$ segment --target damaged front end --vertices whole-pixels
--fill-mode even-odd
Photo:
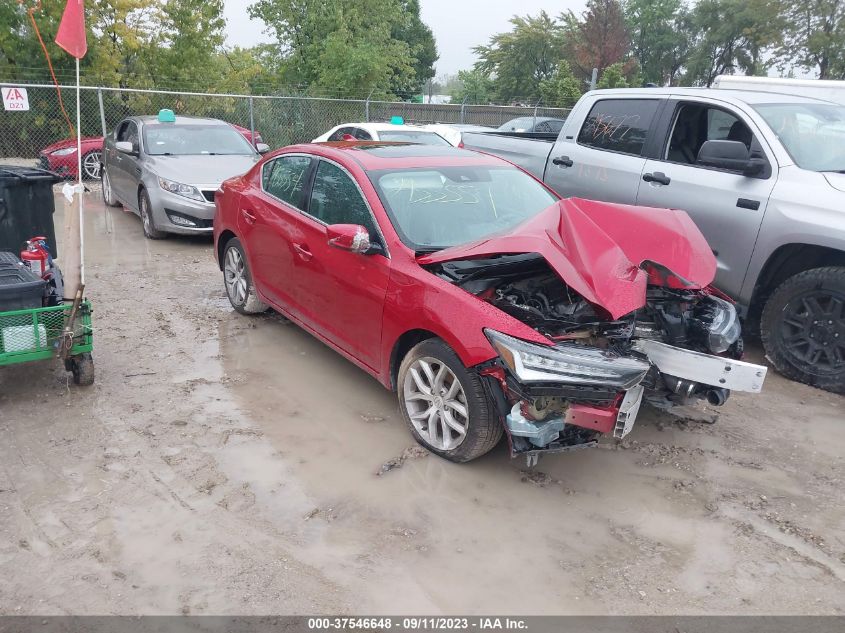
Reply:
[[[601,433],[623,438],[632,428],[643,400],[665,408],[700,397],[717,406],[724,404],[732,390],[760,392],[767,368],[740,361],[743,350],[740,322],[733,303],[708,285],[713,276],[701,262],[682,267],[693,279],[677,274],[663,261],[642,258],[638,266],[619,260],[637,250],[617,236],[614,240],[616,262],[601,264],[615,271],[624,297],[613,295],[613,279],[596,279],[589,270],[572,265],[571,258],[559,261],[578,234],[561,239],[555,252],[514,252],[535,236],[523,227],[519,233],[469,247],[474,257],[462,258],[460,253],[445,253],[422,263],[426,269],[533,328],[548,340],[548,345],[529,342],[489,328],[484,332],[499,357],[478,368],[499,402],[513,454],[527,454],[530,459],[541,452],[556,452],[593,446]],[[580,261],[600,260],[602,253],[586,254],[581,240]],[[686,256],[701,256],[700,244],[693,242]],[[632,301],[631,287],[640,287],[640,301]],[[545,226],[546,241],[555,243],[555,235]],[[612,301],[599,302],[601,296],[612,297]],[[681,258],[676,247],[673,263]],[[573,269],[578,275],[570,281]]]

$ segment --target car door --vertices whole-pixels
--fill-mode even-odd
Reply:
[[[668,132],[657,158],[646,161],[636,203],[645,206],[678,208],[687,212],[707,239],[717,259],[716,286],[736,297],[740,292],[769,198],[776,180],[776,162],[768,147],[761,144],[762,137],[752,121],[740,111],[722,103],[704,98],[672,98],[664,115]],[[703,166],[697,162],[698,150],[706,140],[729,140],[742,141],[754,156],[765,158],[767,165],[757,176],[745,176],[741,172]],[[654,179],[659,173],[663,178]]]
[[[353,176],[340,165],[326,159],[318,159],[308,204],[294,247],[296,254],[294,266],[296,301],[301,307],[304,321],[319,334],[366,366],[378,371],[380,362],[382,316],[390,269],[390,260],[385,250],[378,254],[361,255],[329,246],[326,226],[333,224],[359,224],[368,229],[372,242],[385,246],[370,207]]]
[[[635,202],[642,172],[646,161],[643,154],[662,100],[655,98],[638,98],[594,97],[592,101],[581,105],[589,110],[579,129],[575,130],[567,125],[553,147],[545,173],[545,182],[561,195],[567,197],[579,197],[604,201],[631,204]]]
[[[301,214],[305,204],[305,193],[313,159],[303,155],[283,155],[263,164],[261,172],[261,186],[259,190],[252,189],[240,197],[237,221],[238,232],[243,238],[254,281],[262,294],[277,306],[298,318],[301,312],[295,300],[293,290],[296,252],[293,245],[302,241]]]
[[[110,182],[115,196],[123,203],[137,209],[137,177],[136,170],[138,158],[115,149],[114,144],[110,144],[107,161]],[[139,151],[139,137],[137,124],[128,118],[119,124],[115,133],[115,142],[130,142],[137,151]]]

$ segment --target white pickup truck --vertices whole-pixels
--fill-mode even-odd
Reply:
[[[559,135],[546,138],[499,132],[463,134],[464,147],[498,155],[533,173],[562,195],[646,206],[677,208],[687,211],[709,242],[718,260],[717,286],[736,299],[747,322],[759,330],[768,359],[785,376],[838,393],[845,393],[845,106],[815,99],[768,92],[683,88],[646,88],[589,91],[573,108]]]

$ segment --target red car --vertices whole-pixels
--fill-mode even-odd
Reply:
[[[291,146],[267,156],[245,175],[225,181],[218,192],[214,231],[216,254],[230,302],[241,314],[275,309],[397,392],[402,413],[414,437],[430,450],[453,461],[468,461],[490,451],[505,433],[513,454],[526,454],[531,462],[542,452],[564,451],[593,445],[602,432],[622,436],[630,431],[644,396],[666,406],[696,396],[723,405],[731,389],[759,392],[767,369],[738,360],[742,352],[739,321],[732,302],[710,286],[717,268],[705,239],[684,212],[561,198],[534,177],[501,159],[456,148],[358,141]]]
[[[77,139],[64,139],[42,149],[39,154],[39,167],[51,171],[69,179],[77,179]],[[103,137],[83,137],[81,143],[83,178],[88,179],[99,179],[102,161]],[[248,129],[231,123],[248,141],[252,142],[252,132]],[[254,144],[264,143],[260,133],[256,132]]]

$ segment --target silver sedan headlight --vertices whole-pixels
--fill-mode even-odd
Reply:
[[[629,389],[641,382],[651,367],[648,362],[634,358],[617,356],[598,348],[574,344],[560,344],[550,347],[527,342],[486,328],[485,334],[501,359],[519,380],[526,383],[537,382],[556,382],[610,386],[620,389]]]
[[[162,189],[171,193],[202,202],[207,202],[202,194],[196,187],[176,182],[160,177],[157,179]]]

